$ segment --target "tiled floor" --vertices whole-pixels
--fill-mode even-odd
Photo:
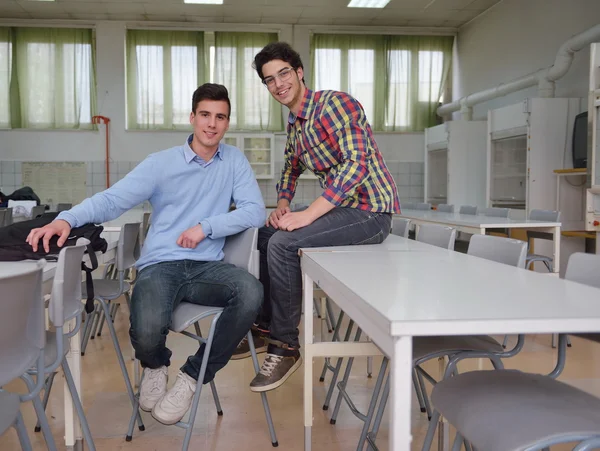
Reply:
[[[91,341],[83,361],[83,401],[98,451],[175,450],[181,447],[184,431],[176,427],[158,424],[147,414],[143,415],[146,426],[146,432],[136,431],[132,442],[126,442],[124,438],[131,410],[112,345],[107,330],[104,336]],[[253,376],[251,359],[241,361],[231,361],[218,375],[216,381],[224,413],[222,417],[217,416],[209,389],[203,390],[201,403],[195,425],[190,450],[214,451],[237,450],[267,450],[271,448],[268,432],[259,396],[249,391],[248,385]],[[335,426],[328,422],[333,406],[326,412],[320,409],[324,399],[329,376],[324,384],[317,382],[323,361],[316,361],[315,368],[313,450],[341,451],[355,450],[362,425],[343,404]],[[297,371],[282,387],[269,393],[269,400],[281,451],[299,451],[303,449],[302,394],[302,371]],[[600,345],[573,338],[573,347],[568,350],[567,366],[560,379],[578,387],[600,395],[600,357]],[[555,352],[551,349],[549,335],[528,337],[524,349],[517,357],[505,361],[505,367],[544,373],[550,371],[554,365]],[[48,408],[48,415],[52,430],[60,450],[64,449],[63,387],[61,374],[55,381]],[[349,387],[358,408],[366,408],[375,379],[366,378],[366,359],[356,359]],[[170,380],[174,381],[177,370],[187,356],[195,351],[195,343],[186,337],[172,334],[167,342],[175,357],[169,372]],[[413,402],[413,450],[419,450],[429,422]],[[32,407],[29,402],[22,407],[35,450],[46,450],[41,434],[32,432],[35,419]],[[130,355],[127,332],[128,324],[128,313],[123,309],[117,317],[117,330],[126,357]],[[5,451],[20,449],[13,429],[0,437],[0,450]],[[381,450],[387,450],[387,416],[377,442]],[[23,389],[19,383],[14,383],[5,388],[11,390]],[[381,360],[376,357],[373,368],[378,369]],[[434,372],[437,365],[434,361],[428,369]],[[318,336],[319,321],[315,321],[315,332]],[[556,447],[555,450],[565,450],[571,447]]]

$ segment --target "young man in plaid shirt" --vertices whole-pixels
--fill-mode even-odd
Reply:
[[[363,109],[358,101],[346,93],[334,91],[312,91],[304,85],[303,66],[299,54],[286,43],[279,42],[267,45],[255,57],[254,66],[263,83],[276,100],[289,108],[284,167],[277,187],[278,201],[276,210],[272,212],[260,232],[258,245],[261,258],[260,277],[265,289],[265,308],[253,330],[257,351],[267,352],[267,356],[259,373],[250,384],[251,391],[261,392],[277,388],[301,365],[298,332],[302,309],[302,279],[298,252],[299,248],[382,243],[390,233],[392,214],[401,212],[395,183],[379,151]],[[290,205],[294,195],[298,178],[307,168],[317,176],[324,191],[307,209],[291,212]],[[244,339],[232,358],[243,358],[250,355],[248,345]]]

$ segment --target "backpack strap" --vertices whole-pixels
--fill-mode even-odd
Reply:
[[[94,311],[94,290],[92,274],[93,271],[98,268],[98,260],[94,250],[90,242],[86,247],[86,251],[89,257],[90,261],[91,267],[88,267],[83,261],[81,264],[81,269],[85,271],[86,279],[86,286],[87,298],[85,308],[86,313],[89,314]]]

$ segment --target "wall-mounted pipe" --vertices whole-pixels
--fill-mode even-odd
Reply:
[[[594,42],[600,41],[600,23],[589,29],[572,37],[560,46],[556,56],[554,64],[550,67],[539,70],[534,73],[495,87],[475,93],[441,106],[437,111],[437,115],[444,116],[460,110],[464,119],[470,120],[472,113],[472,107],[477,104],[515,92],[538,84],[538,96],[543,97],[554,97],[554,82],[562,77],[568,72],[574,57],[574,53]]]

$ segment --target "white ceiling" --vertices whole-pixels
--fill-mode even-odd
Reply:
[[[57,0],[53,2],[44,2],[29,0],[0,0],[0,19],[58,19],[148,21],[188,22],[207,23],[295,24],[306,25],[362,25],[436,27],[460,27],[502,0],[391,0],[384,9],[347,8],[348,0],[224,0],[224,5],[185,5],[182,0]]]

